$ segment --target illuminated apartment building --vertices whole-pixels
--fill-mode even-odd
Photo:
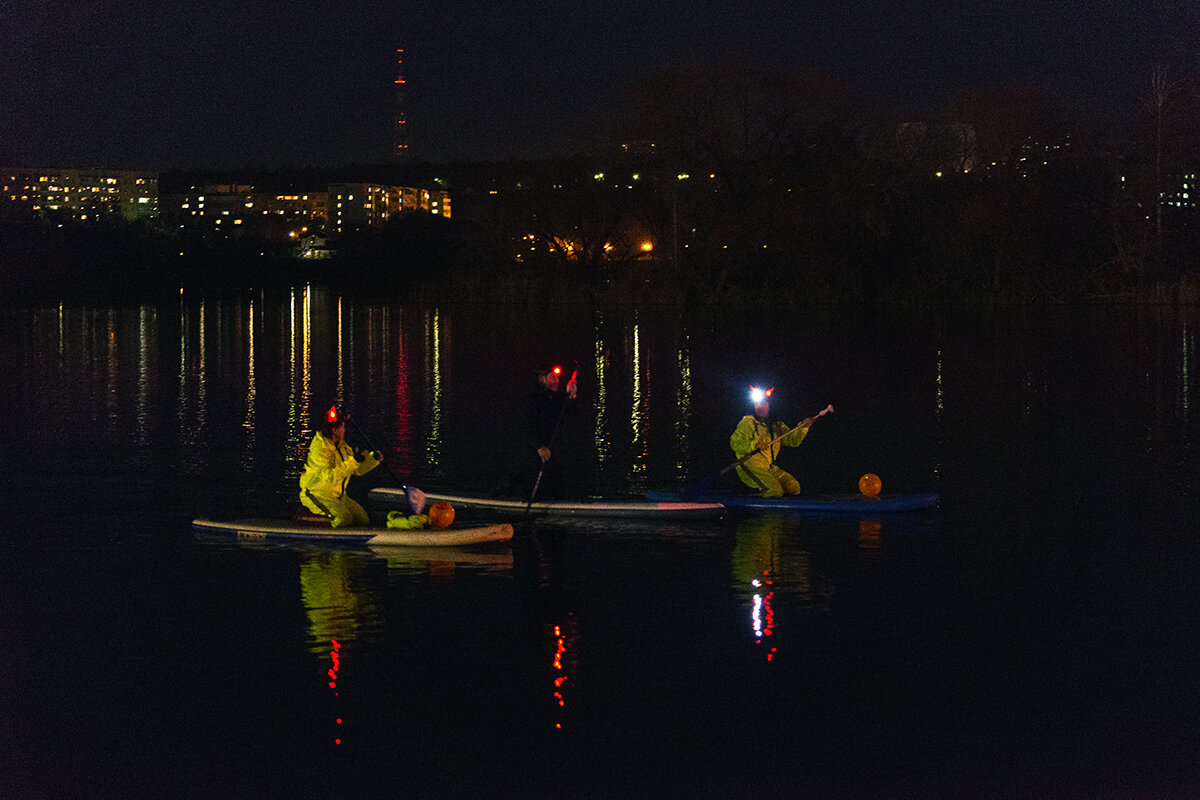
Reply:
[[[170,221],[181,229],[204,233],[212,232],[228,234],[239,230],[256,211],[252,185],[223,184],[194,187],[186,195],[170,197],[168,204]]]
[[[406,211],[421,211],[448,218],[451,216],[450,205],[450,198],[448,192],[441,190],[430,190],[405,187],[394,187],[394,190],[400,194],[402,209]]]
[[[449,193],[445,191],[438,190],[428,192],[429,198],[429,210],[431,214],[447,218],[451,218],[451,203]]]
[[[332,234],[339,234],[369,226],[382,224],[390,217],[398,213],[425,212],[449,218],[451,214],[449,193],[441,190],[429,190],[406,187],[359,183],[331,184],[328,188],[328,231]]]
[[[247,233],[252,231],[254,235],[277,240],[297,240],[311,233],[324,230],[328,194],[321,191],[290,194],[255,192],[253,186],[238,184],[221,184],[199,187],[184,195],[172,195],[164,199],[168,221],[181,229],[204,234],[216,233],[226,235]]]
[[[398,210],[390,207],[389,198],[391,194],[388,187],[376,184],[356,183],[329,184],[327,198],[328,207],[327,216],[329,233],[339,234],[375,225],[381,225],[390,215]]]
[[[286,228],[288,237],[297,240],[317,231],[325,231],[328,202],[328,192],[303,192],[291,194],[270,194],[263,196],[262,203],[264,216],[268,218],[271,228]]]
[[[75,220],[92,221],[108,219],[137,220],[156,216],[158,212],[158,173],[124,170],[37,168],[0,168],[0,202],[16,210],[23,210],[39,215],[56,215]]]

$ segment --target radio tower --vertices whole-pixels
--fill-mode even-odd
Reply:
[[[397,67],[397,76],[395,82],[395,98],[392,155],[394,159],[400,160],[407,154],[408,144],[408,138],[406,124],[405,79],[403,75],[403,49],[397,49],[396,53]]]

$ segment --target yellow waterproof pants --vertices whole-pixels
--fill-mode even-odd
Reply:
[[[302,490],[300,494],[301,503],[309,510],[317,514],[331,518],[331,527],[336,528],[352,526],[365,526],[369,524],[369,518],[364,508],[347,494],[337,497],[325,494]]]
[[[760,490],[763,498],[775,498],[785,495],[799,495],[801,486],[798,481],[790,474],[775,464],[766,469],[748,466],[748,462],[737,467],[737,474],[743,483],[753,489]]]

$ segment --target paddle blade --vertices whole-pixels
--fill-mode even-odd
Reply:
[[[427,504],[426,494],[417,487],[405,487],[406,495],[408,501],[415,514],[422,514]]]

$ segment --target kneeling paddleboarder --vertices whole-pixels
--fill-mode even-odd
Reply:
[[[730,438],[731,449],[741,461],[737,467],[737,475],[745,485],[760,492],[765,499],[800,494],[800,484],[794,477],[775,463],[781,446],[800,446],[815,420],[811,417],[806,418],[795,428],[790,428],[786,423],[769,420],[769,399],[775,387],[764,390],[751,385],[749,390],[753,413],[742,418]]]
[[[350,476],[367,474],[382,462],[379,454],[366,451],[356,453],[345,441],[346,418],[335,406],[331,406],[310,445],[305,468],[299,480],[301,503],[310,511],[330,519],[332,528],[369,525],[369,518],[364,508],[347,494],[346,489]]]

